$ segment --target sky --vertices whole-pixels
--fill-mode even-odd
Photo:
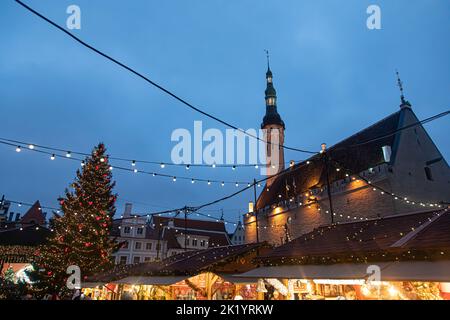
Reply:
[[[274,1],[258,0],[227,1],[223,0],[161,1],[23,0],[30,6],[62,26],[66,24],[68,6],[74,4],[81,8],[81,29],[70,32],[132,67],[204,110],[241,128],[259,128],[265,112],[264,98],[266,63],[265,49],[270,50],[270,62],[278,97],[278,110],[286,125],[285,145],[318,151],[322,142],[331,145],[397,111],[400,100],[395,74],[398,68],[404,84],[405,94],[419,120],[450,109],[450,2],[445,0],[405,0],[389,1],[371,0]],[[2,0],[0,4],[0,137],[88,152],[99,142],[104,142],[111,156],[170,162],[172,148],[171,133],[181,127],[193,131],[194,121],[202,120],[204,129],[217,128],[224,132],[225,127],[191,110],[135,76],[88,50],[11,0]],[[58,206],[57,199],[74,179],[79,163],[62,159],[50,161],[48,156],[30,152],[15,153],[15,147],[0,145],[0,193],[10,199],[25,202],[40,200],[43,206]],[[135,213],[144,213],[178,207],[198,205],[238,191],[234,184],[224,187],[156,177],[113,171],[118,195],[117,212],[122,213],[125,202],[133,202]],[[175,168],[141,165],[139,169],[208,179],[250,181],[261,177],[255,169],[192,168],[188,173],[184,168]],[[202,211],[217,216],[223,210],[225,218],[234,221],[245,211],[254,193],[249,191]],[[448,162],[450,158],[450,133],[449,118],[442,118],[426,125],[427,130]],[[381,30],[370,30],[366,27],[367,7],[376,3],[381,9]],[[302,160],[308,155],[286,150],[285,160]],[[14,212],[23,212],[24,208],[13,207]]]

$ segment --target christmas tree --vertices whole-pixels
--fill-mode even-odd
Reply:
[[[69,276],[66,271],[68,267],[74,265],[79,267],[81,271],[81,280],[92,274],[104,271],[112,267],[111,255],[117,247],[110,237],[110,232],[112,225],[112,219],[115,213],[115,202],[117,195],[113,194],[114,182],[112,182],[112,175],[104,144],[99,144],[93,151],[91,155],[82,162],[82,170],[77,170],[76,178],[70,190],[66,189],[65,197],[59,198],[62,215],[55,215],[51,222],[53,233],[48,242],[39,249],[36,272],[30,274],[30,278],[34,282],[33,287],[42,294],[60,294],[66,291],[66,282]]]

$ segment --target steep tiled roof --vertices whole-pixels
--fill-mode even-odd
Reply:
[[[329,162],[330,170],[330,180],[334,181],[345,178],[344,171],[337,172],[334,168],[335,161],[339,163],[350,171],[359,172],[380,164],[384,162],[382,147],[388,145],[394,148],[394,144],[395,134],[364,144],[353,146],[363,142],[385,135],[398,129],[400,115],[403,109],[385,118],[371,126],[340,142],[328,149],[328,153],[331,160],[335,160]],[[292,196],[304,192],[313,187],[323,186],[325,183],[325,165],[318,154],[308,159],[311,163],[307,165],[302,164],[298,164],[276,177],[269,189],[265,188],[260,195],[256,205],[259,209],[278,202],[278,194],[285,195],[286,185],[295,185],[295,190],[291,189]]]
[[[319,262],[331,262],[336,263],[340,259],[353,258],[368,259],[372,256],[391,253],[397,255],[409,252],[405,257],[414,259],[413,251],[435,250],[440,253],[443,248],[450,249],[450,210],[442,209],[412,214],[399,215],[359,222],[338,224],[318,228],[311,232],[301,236],[286,244],[276,248],[269,255],[258,257],[267,264],[277,261],[301,263],[302,260],[308,261],[315,260]]]
[[[216,221],[199,220],[193,219],[186,219],[186,227],[190,229],[207,230],[211,231],[226,232],[225,225],[223,221],[216,222]],[[160,224],[164,225],[168,225],[169,221],[173,221],[174,227],[177,228],[185,228],[185,220],[182,218],[165,217],[157,216],[153,216],[153,224],[155,224],[155,228],[159,228]]]
[[[36,201],[24,215],[21,219],[20,222],[23,224],[33,224],[44,225],[45,223],[45,216],[42,211],[39,201]]]

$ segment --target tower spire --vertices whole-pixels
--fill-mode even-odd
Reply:
[[[403,83],[400,77],[398,70],[396,70],[397,82],[398,88],[399,86],[400,92],[401,103],[400,107],[409,107],[411,106],[409,102],[405,99],[404,94]]]
[[[270,70],[270,57],[269,52],[266,48],[264,51],[265,51],[267,60],[267,68],[269,72]]]

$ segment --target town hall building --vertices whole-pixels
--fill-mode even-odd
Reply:
[[[280,164],[274,175],[268,180],[256,203],[255,210],[246,214],[244,222],[246,242],[267,241],[278,246],[311,231],[320,226],[418,212],[448,205],[450,201],[450,167],[415,114],[410,103],[405,99],[400,78],[401,102],[399,110],[329,148],[323,143],[321,152],[300,163],[293,163],[285,170],[284,165],[284,150],[282,146],[284,142],[285,124],[278,112],[272,72],[269,66],[266,76],[266,113],[263,119],[262,129],[279,130],[279,146],[274,150],[279,153]],[[268,152],[267,159],[269,164],[272,155]],[[268,150],[274,151],[273,145]]]

